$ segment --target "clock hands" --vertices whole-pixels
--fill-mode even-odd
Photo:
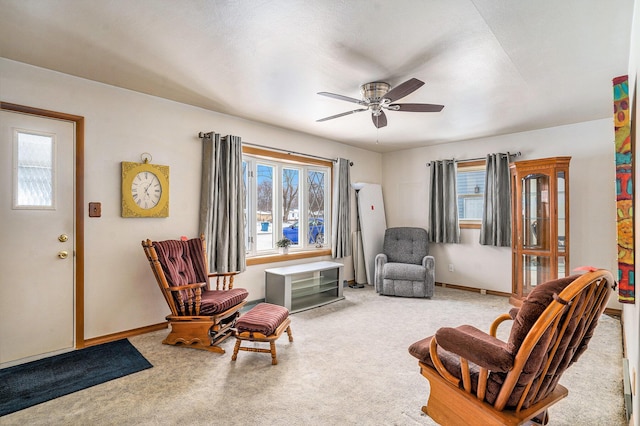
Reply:
[[[144,197],[146,201],[147,200],[149,200],[154,206],[156,205],[158,201],[154,201],[152,198],[151,194],[149,192],[150,187],[158,184],[153,180],[153,177],[150,182],[148,184],[144,189]],[[148,208],[146,202],[145,200],[145,202],[145,208]]]

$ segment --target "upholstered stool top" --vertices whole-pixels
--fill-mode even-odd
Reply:
[[[241,316],[236,323],[236,327],[239,333],[246,331],[261,333],[266,336],[273,334],[279,325],[288,317],[289,313],[288,309],[282,306],[266,303],[260,303]]]
[[[244,301],[248,295],[248,291],[243,288],[235,288],[228,290],[212,290],[203,292],[202,297],[200,313],[202,315],[213,315],[221,313]]]

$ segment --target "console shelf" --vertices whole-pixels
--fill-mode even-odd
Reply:
[[[313,308],[339,300],[344,299],[342,286],[343,278],[343,265],[336,262],[322,261],[265,270],[266,295],[265,302],[285,306],[291,313]]]

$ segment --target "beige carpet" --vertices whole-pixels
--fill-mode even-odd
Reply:
[[[434,425],[433,421],[419,410],[428,398],[429,382],[420,375],[416,360],[406,351],[411,343],[433,333],[437,328],[465,323],[487,330],[494,317],[509,310],[507,298],[437,287],[434,299],[410,299],[379,296],[369,287],[362,289],[345,288],[346,300],[292,315],[293,343],[289,343],[285,334],[277,343],[279,365],[271,366],[269,354],[241,352],[236,363],[230,360],[234,342],[230,339],[222,345],[228,350],[224,355],[160,344],[167,330],[130,338],[132,342],[152,364],[154,368],[97,386],[0,418],[1,425],[274,425]],[[590,347],[578,363],[568,370],[561,381],[569,390],[569,396],[550,410],[551,425],[623,425],[621,326],[618,320],[603,316]],[[504,327],[500,334],[505,339],[509,328]]]

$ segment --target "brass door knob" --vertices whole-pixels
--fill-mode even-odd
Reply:
[[[64,242],[68,241],[68,236],[65,234],[61,234],[58,238],[58,239],[60,242]]]
[[[66,251],[62,251],[58,252],[58,257],[61,259],[66,259],[68,256],[68,252]]]

